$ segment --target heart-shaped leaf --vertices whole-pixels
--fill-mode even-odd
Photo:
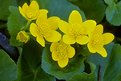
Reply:
[[[121,1],[117,3],[114,3],[110,5],[106,8],[106,18],[108,22],[115,26],[120,26],[121,24]]]
[[[104,81],[121,81],[121,46],[119,44],[115,44],[113,47],[111,54],[109,63],[105,72],[104,79]]]

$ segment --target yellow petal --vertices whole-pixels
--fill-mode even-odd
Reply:
[[[70,46],[69,49],[68,53],[69,51],[68,56],[70,58],[72,58],[75,54],[75,49],[74,48]]]
[[[21,15],[27,19],[28,19],[26,16],[26,11],[28,10],[28,6],[27,3],[23,3],[25,4],[22,6],[22,9],[19,5],[19,10]]]
[[[104,45],[105,45],[113,41],[114,37],[114,35],[110,33],[106,33],[102,35],[103,37]]]
[[[52,43],[50,47],[50,51],[52,52],[57,49],[58,43]]]
[[[53,17],[55,16],[48,18],[48,22],[49,24],[51,29],[54,30],[58,29],[58,23],[60,19],[59,17]]]
[[[92,53],[96,53],[96,51],[90,43],[88,43],[87,46],[90,52]]]
[[[39,44],[44,47],[45,47],[45,41],[43,37],[42,36],[38,36],[36,39]]]
[[[30,9],[37,11],[35,10],[39,10],[39,6],[37,2],[34,0],[30,3],[30,7],[29,5]]]
[[[67,44],[74,44],[76,42],[74,38],[74,37],[68,35],[64,35],[63,38],[63,42]]]
[[[68,30],[69,24],[68,23],[62,20],[60,20],[58,24],[59,28],[63,33],[67,33],[67,28]]]
[[[80,14],[77,10],[73,10],[69,16],[69,23],[82,23],[82,18]]]
[[[19,11],[21,15],[27,19],[23,10],[19,5]]]
[[[34,0],[30,3],[30,5],[28,11],[26,13],[28,18],[32,20],[35,20],[37,18],[39,10],[39,6],[37,2]]]
[[[26,12],[28,9],[29,8],[27,3],[24,3],[24,5],[22,7],[24,13],[26,13]]]
[[[97,25],[94,31],[93,32],[94,35],[98,34],[99,35],[103,33],[103,26],[101,25]]]
[[[60,59],[62,60],[58,60],[58,63],[59,67],[64,68],[66,65],[67,67],[68,61],[68,59]]]
[[[47,15],[48,11],[45,9],[41,9],[40,11],[39,9],[39,14],[36,21],[37,25],[38,25],[43,22],[47,21]]]
[[[88,34],[92,33],[92,30],[93,32],[96,26],[96,22],[93,20],[86,20],[86,21],[82,23],[82,27],[85,29],[85,33]]]
[[[52,54],[52,58],[54,61],[58,61],[58,56],[57,52],[53,51]]]
[[[37,31],[38,29],[36,24],[35,23],[31,23],[30,28],[30,32],[35,38],[38,34]]]
[[[101,48],[96,52],[99,53],[101,56],[106,57],[107,57],[107,53],[105,49],[106,48]]]
[[[61,34],[58,32],[53,30],[45,34],[45,36],[44,36],[47,41],[50,42],[58,42],[61,38]]]
[[[84,44],[88,43],[89,39],[89,37],[85,35],[80,35],[82,36],[78,36],[76,39],[76,42],[80,44],[80,45],[84,45]]]

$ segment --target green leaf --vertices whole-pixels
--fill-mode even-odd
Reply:
[[[111,5],[115,3],[114,1],[116,0],[104,0],[106,4]]]
[[[0,81],[12,81],[16,79],[17,77],[17,67],[13,60],[9,57],[7,53],[1,49],[0,50]]]
[[[115,3],[111,5],[109,5],[106,9],[106,18],[108,22],[115,26],[120,26],[121,24],[121,1],[116,4],[117,3]]]
[[[41,8],[47,9],[49,12],[49,14],[47,15],[52,16],[57,16],[64,20],[68,20],[69,14],[70,14],[72,10],[78,10],[81,14],[84,21],[86,19],[84,14],[82,10],[81,10],[76,6],[72,4],[65,0],[37,0],[39,3]]]
[[[109,63],[107,68],[105,72],[104,79],[104,81],[121,81],[121,46],[119,44],[115,44],[113,47],[111,54]]]
[[[75,56],[71,59],[69,59],[69,64],[64,68],[60,68],[57,63],[57,61],[56,63],[53,59],[52,61],[52,57],[51,54],[49,50],[49,46],[46,46],[44,49],[42,56],[42,69],[49,74],[54,76],[58,79],[62,79],[66,80],[75,75],[75,74],[79,74],[84,71],[84,58],[83,58],[77,54],[75,54]]]
[[[121,0],[104,0],[106,4],[111,5],[112,5],[116,3],[119,3],[117,2]]]
[[[16,0],[0,0],[0,20],[7,20],[8,17],[10,13],[9,10],[9,6],[12,5],[17,5]]]
[[[103,0],[79,0],[76,2],[74,3],[79,6],[81,10],[83,10],[85,14],[87,19],[92,19],[98,21],[96,22],[101,22],[103,18],[105,15],[105,11],[106,5],[105,5]]]
[[[112,43],[108,45],[107,44],[106,48],[108,55],[106,58],[103,57],[96,53],[97,54],[92,54],[88,59],[88,61],[94,63],[96,66],[96,73],[98,77],[98,79],[100,79],[100,81],[103,81],[104,74],[106,69],[109,62],[110,57],[111,53],[111,51],[113,47],[114,44]],[[98,75],[99,75],[100,76],[98,76]]]
[[[84,72],[79,74],[77,74],[73,76],[68,80],[66,81],[96,81],[95,70],[96,66],[92,63],[89,62],[90,67],[91,71],[91,73],[89,73],[89,74]],[[89,69],[89,67],[86,68]]]
[[[21,28],[25,26],[27,22],[25,19],[26,18],[23,18],[20,14],[19,9],[18,11],[18,7],[11,6],[10,9],[11,15],[9,16],[7,26],[8,26],[8,30],[11,36],[10,40],[10,44],[14,46],[18,46],[22,44],[23,43],[18,42],[18,40],[16,40],[16,37]]]
[[[31,40],[26,44],[24,45],[22,54],[21,55],[18,62],[18,81],[55,81],[55,78],[51,76],[44,72],[41,68],[41,61],[42,47],[35,41]]]

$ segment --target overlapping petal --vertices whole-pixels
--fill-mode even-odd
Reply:
[[[48,22],[49,24],[51,29],[54,30],[58,29],[58,24],[60,20],[60,18],[58,17],[53,16],[53,17],[48,18]]]
[[[58,25],[60,30],[64,33],[67,33],[68,27],[69,29],[69,24],[66,22],[62,20],[60,20]]]
[[[39,16],[38,14],[36,22],[39,26],[40,23],[47,22],[47,15],[48,11],[46,9],[42,9],[40,10],[39,11]]]
[[[42,36],[38,36],[36,39],[39,44],[44,47],[45,47],[45,41],[43,37]]]
[[[80,44],[81,45],[87,44],[89,40],[89,37],[84,35],[81,35],[77,37],[76,42]]]
[[[87,33],[87,34],[91,34],[94,30],[96,26],[96,22],[93,20],[86,20],[86,21],[82,23],[83,28],[84,28]]]
[[[37,30],[38,29],[36,24],[35,23],[31,23],[30,28],[30,33],[35,37],[39,36],[38,35]]]
[[[61,38],[61,34],[59,32],[53,30],[49,31],[49,32],[44,35],[46,36],[44,36],[47,41],[52,42],[56,42],[60,40]]]
[[[68,35],[64,35],[63,38],[64,43],[69,44],[74,44],[76,42],[73,36]]]

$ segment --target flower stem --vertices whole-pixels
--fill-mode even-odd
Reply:
[[[32,20],[28,21],[25,27],[21,29],[23,30],[27,30],[31,22],[31,21]]]

